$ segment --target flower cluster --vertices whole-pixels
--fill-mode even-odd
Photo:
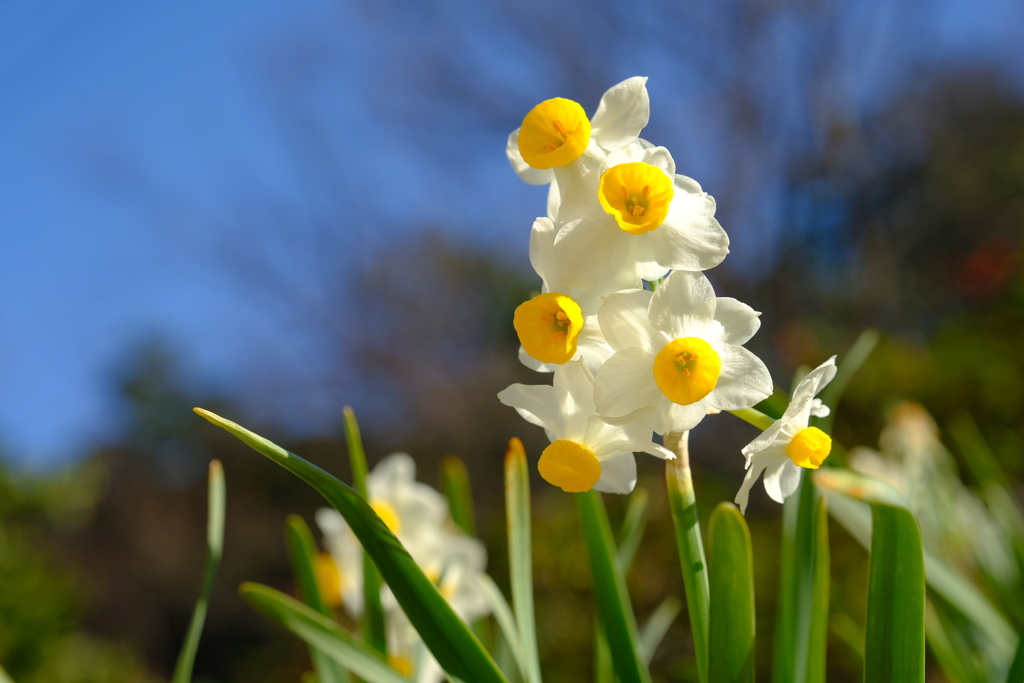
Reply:
[[[415,462],[406,453],[395,453],[383,459],[367,477],[368,502],[380,518],[398,538],[427,576],[431,577],[457,614],[467,623],[487,615],[490,610],[482,585],[487,553],[480,541],[458,532],[450,518],[447,502],[439,492],[415,479]],[[355,619],[363,613],[363,551],[357,539],[341,515],[331,507],[317,511],[316,520],[323,534],[329,554],[321,556],[318,578],[330,603],[342,607]],[[443,679],[443,671],[427,650],[387,586],[382,588],[381,602],[385,610],[389,659],[395,669],[412,677],[418,683],[437,683]]]
[[[715,217],[715,201],[693,180],[678,173],[670,152],[639,137],[650,116],[646,78],[634,77],[615,85],[605,93],[591,119],[577,102],[555,97],[536,106],[509,137],[506,153],[513,168],[527,184],[550,184],[546,216],[535,219],[530,240],[530,261],[542,283],[540,294],[516,308],[514,319],[523,364],[539,372],[554,372],[553,385],[511,385],[497,397],[528,421],[545,429],[551,443],[542,453],[538,466],[542,478],[570,493],[591,490],[628,493],[636,481],[634,451],[669,459],[675,456],[652,437],[691,430],[709,413],[750,408],[773,393],[771,377],[763,362],[743,346],[759,330],[759,312],[732,298],[717,296],[703,271],[720,264],[729,252],[729,239]]]

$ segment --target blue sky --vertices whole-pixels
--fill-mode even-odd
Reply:
[[[503,159],[505,129],[467,126],[461,167],[454,169],[436,161],[462,120],[441,109],[418,110],[417,91],[388,93],[386,89],[429,74],[415,72],[417,50],[445,50],[428,30],[407,40],[419,17],[409,14],[402,25],[388,26],[366,5],[314,1],[238,0],[204,3],[57,0],[0,3],[0,373],[0,443],[9,460],[35,466],[71,458],[117,429],[121,415],[109,380],[133,342],[158,334],[183,351],[189,381],[214,386],[242,386],[255,365],[274,358],[300,360],[310,353],[305,341],[281,333],[288,312],[223,267],[221,239],[247,220],[238,207],[264,191],[274,196],[266,205],[298,207],[311,213],[337,211],[330,188],[333,176],[307,178],[290,147],[289,118],[276,107],[289,105],[273,87],[276,69],[296,69],[328,52],[331,68],[310,71],[311,86],[300,93],[327,123],[326,135],[358,165],[343,172],[362,176],[379,195],[366,196],[374,211],[373,229],[353,227],[347,257],[356,260],[400,235],[412,222],[438,224],[526,264],[526,229],[542,206],[542,194],[518,184]],[[1019,42],[1021,6],[1011,0],[978,3],[945,1],[917,14],[922,26],[906,26],[906,14],[871,17],[872,42],[852,32],[847,48],[863,58],[847,75],[852,96],[867,107],[901,80],[881,77],[909,64],[937,68],[970,62],[1012,64],[1019,79],[1024,52]],[[706,82],[671,71],[663,55],[613,44],[606,86],[634,73],[650,74],[655,110],[650,131],[671,136],[670,123],[685,117],[700,132],[682,152],[696,178],[716,180],[715,153],[730,131],[716,130]],[[510,129],[529,103],[554,95],[542,61],[505,33],[499,18],[476,4],[465,6],[462,20],[478,29],[459,33],[454,44],[469,78],[492,79],[517,96],[508,101]],[[449,207],[466,204],[466,193],[487,190],[508,210],[481,230],[480,221],[452,220]],[[665,82],[692,84],[670,98]],[[436,142],[429,139],[440,116],[447,127]],[[733,248],[738,264],[757,250]],[[787,26],[779,26],[779,50],[786,49]],[[658,99],[666,105],[659,124]]]

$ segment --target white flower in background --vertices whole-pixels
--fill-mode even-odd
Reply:
[[[431,486],[415,481],[415,462],[407,453],[394,453],[381,460],[367,477],[368,502],[381,519],[399,539],[420,566],[438,555],[438,546],[444,543],[445,525],[448,519],[447,501]],[[323,508],[316,513],[316,521],[324,535],[325,543],[338,569],[341,601],[344,607],[354,617],[361,616],[363,608],[362,549],[342,515],[332,508]]]
[[[595,373],[612,352],[601,331],[596,316],[604,295],[623,289],[635,287],[640,279],[634,274],[620,272],[617,278],[610,275],[597,288],[583,289],[567,285],[564,280],[564,267],[554,254],[555,226],[549,218],[543,217],[535,221],[531,232],[530,247],[530,262],[542,281],[541,294],[516,308],[514,322],[521,344],[519,358],[526,366],[541,372],[552,372],[556,366],[582,356],[591,372]]]
[[[433,488],[415,480],[415,461],[405,453],[395,453],[384,458],[367,477],[367,491],[370,505],[392,531],[460,617],[468,622],[486,615],[491,611],[482,587],[482,580],[486,564],[486,552],[482,543],[459,532],[451,521],[446,500]],[[363,613],[363,555],[361,546],[345,520],[336,510],[326,508],[318,511],[316,517],[331,556],[317,560],[318,579],[329,601],[332,594],[339,596],[341,605],[355,618]],[[420,683],[435,683],[443,679],[443,672],[409,622],[391,591],[384,585],[381,594],[381,602],[385,612],[390,666]]]
[[[743,449],[746,460],[747,473],[735,500],[741,511],[745,512],[751,487],[762,473],[765,490],[774,501],[781,503],[799,486],[801,468],[817,469],[829,454],[831,449],[831,438],[817,427],[808,427],[810,417],[826,417],[830,411],[816,396],[836,375],[835,355],[812,371],[799,383],[783,416]]]
[[[998,508],[990,508],[993,494],[998,499],[1001,495],[991,488],[980,497],[964,484],[955,457],[943,446],[938,426],[923,406],[912,402],[901,402],[888,412],[886,425],[879,436],[880,453],[860,446],[850,452],[850,467],[893,485],[906,499],[920,524],[925,548],[951,564],[971,573],[982,572],[1009,586],[1020,580],[1020,572],[1005,539],[1015,534],[1014,517],[1000,517]]]
[[[674,454],[651,440],[653,410],[642,407],[614,423],[597,416],[593,396],[594,378],[581,359],[561,365],[555,370],[553,386],[513,384],[498,394],[500,402],[515,408],[524,419],[545,429],[551,443],[543,452],[538,464],[539,473],[548,482],[568,492],[583,492],[592,488],[605,492],[628,493],[634,488],[636,480],[635,452],[645,452],[660,458],[672,459]]]
[[[694,180],[675,173],[675,162],[666,148],[634,145],[609,154],[598,172],[563,182],[559,185],[558,233],[553,247],[564,269],[563,280],[570,285],[589,288],[609,274],[623,270],[649,281],[663,277],[668,270],[703,271],[720,264],[729,252],[729,238],[715,217],[716,203]]]
[[[660,434],[686,431],[697,425],[709,411],[745,409],[751,407],[772,393],[772,380],[762,361],[742,346],[759,328],[758,312],[732,298],[716,297],[709,281],[701,272],[675,271],[653,293],[639,289],[608,295],[598,314],[600,325],[607,341],[617,352],[605,362],[596,379],[595,400],[598,413],[608,418],[620,418],[643,408],[654,407],[654,431]]]
[[[608,152],[636,142],[640,131],[647,125],[650,109],[645,77],[632,77],[614,86],[605,92],[592,119],[588,120],[582,106],[572,100],[555,98],[540,103],[526,115],[521,126],[509,135],[506,152],[511,165],[525,182],[537,185],[552,183],[555,179],[555,168],[571,169],[574,174],[581,174],[598,165]]]

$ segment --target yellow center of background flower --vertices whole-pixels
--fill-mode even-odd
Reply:
[[[402,527],[399,516],[393,507],[385,501],[378,499],[370,500],[370,506],[381,519],[393,534],[399,535]]]
[[[653,374],[659,388],[668,399],[680,405],[688,405],[701,400],[713,390],[721,373],[721,359],[715,350],[704,340],[696,337],[685,337],[669,342],[656,356],[653,367]]]
[[[313,569],[318,587],[325,602],[332,607],[339,607],[342,603],[340,570],[329,553],[318,553],[314,559]]]
[[[546,481],[566,492],[573,493],[589,491],[599,479],[602,471],[600,463],[592,451],[574,441],[558,440],[551,444],[544,450],[538,463],[538,471]]]
[[[544,363],[564,364],[573,358],[577,349],[577,337],[583,325],[583,317],[580,307],[572,298],[560,293],[549,293],[540,295],[522,304],[515,310],[513,323],[525,351],[532,357]]]
[[[412,662],[408,657],[397,655],[388,655],[388,663],[392,669],[405,676],[410,677],[414,674]]]
[[[673,181],[663,170],[642,161],[615,165],[603,173],[599,182],[598,196],[603,209],[614,217],[622,230],[635,235],[647,233],[659,227],[668,215],[669,205],[674,195]]]
[[[810,469],[817,469],[830,453],[832,443],[830,436],[816,427],[808,427],[797,433],[786,449],[786,453],[796,465]]]
[[[535,168],[546,169],[567,165],[581,155],[588,147],[591,131],[591,125],[582,107],[574,101],[562,98],[553,98],[540,103],[526,115],[522,124],[518,141],[519,151],[526,163]]]

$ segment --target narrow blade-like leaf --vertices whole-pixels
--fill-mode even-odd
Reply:
[[[651,615],[640,631],[640,642],[645,661],[649,664],[654,654],[662,640],[681,610],[681,604],[674,596],[667,596]]]
[[[367,643],[382,654],[387,654],[384,615],[381,600],[381,576],[372,559],[364,552],[363,563],[363,592],[364,604],[363,617],[360,624],[363,635]],[[363,499],[369,501],[369,496],[367,488],[368,468],[364,448],[358,423],[351,407],[346,406],[343,410],[345,424],[346,440],[353,479],[353,486]]]
[[[476,683],[504,683],[505,679],[489,655],[401,544],[363,498],[353,489],[318,467],[244,428],[207,411],[196,409],[197,413],[216,425],[223,428],[256,450],[309,484],[340,512],[365,550],[376,564],[399,604],[440,665],[451,674]]]
[[[520,636],[512,610],[501,591],[488,574],[481,574],[481,589],[491,609],[509,649],[519,674],[526,680],[527,668],[520,640]]]
[[[332,611],[321,591],[317,576],[315,565],[317,550],[311,531],[303,519],[297,515],[290,515],[287,520],[287,539],[293,572],[300,595],[304,602],[319,613],[329,618],[333,618]],[[348,676],[333,659],[328,657],[315,648],[311,648],[311,658],[319,683],[337,683],[350,680]]]
[[[188,683],[191,679],[194,662],[207,612],[208,604],[215,580],[223,548],[226,495],[223,469],[219,460],[212,460],[209,467],[207,546],[207,557],[201,589],[182,649],[179,655],[172,680],[173,683]]]
[[[408,683],[408,680],[388,665],[381,654],[354,639],[336,623],[307,606],[271,588],[253,583],[245,583],[240,588],[241,596],[257,610],[307,642],[310,646],[369,683]]]
[[[798,493],[787,498],[784,507],[780,570],[780,589],[774,643],[773,680],[777,683],[824,683],[825,667],[825,646],[828,618],[829,565],[827,523],[824,501],[817,492],[810,477],[803,473]]]
[[[706,557],[697,510],[688,450],[688,432],[680,434],[672,433],[666,435],[665,446],[676,453],[677,459],[666,461],[666,479],[670,508],[676,536],[689,618],[694,645],[699,680],[703,683],[707,682],[707,665],[710,604]]]
[[[525,452],[519,438],[512,438],[509,443],[505,459],[506,510],[509,551],[510,577],[513,605],[523,657],[527,666],[526,679],[530,683],[537,683],[541,681],[535,622],[532,569],[532,555],[529,478]]]
[[[617,541],[617,554],[620,566],[624,574],[628,574],[637,550],[642,539],[647,520],[648,495],[644,489],[638,487],[631,493],[625,517]]]
[[[592,491],[576,494],[577,501],[590,563],[595,596],[600,622],[604,627],[614,666],[621,683],[650,683],[650,675],[642,659],[637,626],[623,576],[617,560],[616,551],[606,511],[599,492]]]
[[[476,537],[476,526],[471,487],[468,472],[464,462],[456,456],[451,455],[444,458],[441,465],[442,490],[448,502],[451,516],[454,523],[468,535]]]
[[[708,683],[750,683],[754,682],[755,664],[754,657],[755,623],[752,557],[750,534],[743,516],[735,506],[729,503],[720,503],[713,512],[709,524],[708,558],[710,601],[708,666]]]
[[[867,619],[865,634],[865,681],[884,683],[911,683],[924,681],[925,671],[925,560],[918,523],[899,493],[890,486],[849,471],[833,470],[818,470],[814,476],[816,483],[824,489],[869,503],[871,508],[870,563],[869,574]]]
[[[1015,656],[1011,665],[1007,679],[1007,683],[1024,683],[1024,633],[1022,633]]]

